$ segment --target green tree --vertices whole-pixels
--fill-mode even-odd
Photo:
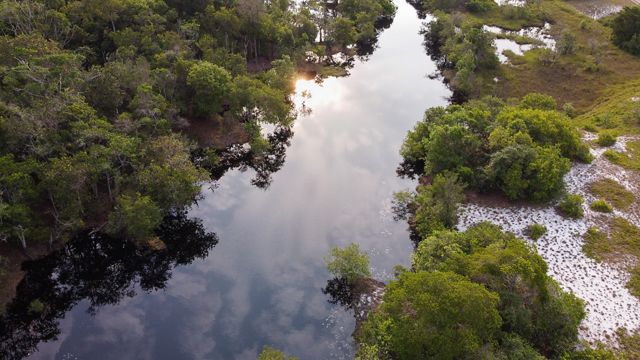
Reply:
[[[365,344],[378,346],[385,358],[400,359],[448,359],[479,358],[486,348],[490,348],[501,326],[501,321],[498,311],[498,296],[480,285],[471,282],[462,276],[445,272],[406,272],[401,274],[398,280],[390,282],[378,310],[369,316],[362,328],[358,338]]]
[[[268,346],[265,346],[259,355],[258,360],[297,360],[297,358],[295,357],[285,355],[282,351],[276,349]]]
[[[581,195],[575,194],[567,194],[560,202],[558,205],[558,210],[564,215],[568,217],[575,218],[580,218],[583,216],[584,212],[583,208],[584,200]]]
[[[359,278],[365,278],[370,276],[369,263],[369,259],[367,254],[360,251],[359,244],[353,243],[344,248],[334,247],[330,250],[330,254],[325,259],[328,271],[335,276],[343,278],[352,283]]]
[[[626,7],[614,17],[611,26],[613,30],[612,37],[614,44],[615,44],[624,50],[635,55],[640,56],[640,7],[636,6]]]
[[[560,39],[557,44],[556,48],[559,53],[563,55],[572,55],[575,53],[576,45],[576,37],[573,33],[568,31],[564,31],[561,35]]]
[[[114,210],[109,216],[107,227],[108,232],[115,234],[123,233],[130,237],[134,240],[139,242],[147,240],[152,236],[154,230],[160,223],[162,219],[162,215],[160,210],[150,197],[137,194],[132,196],[124,195],[118,197]]]
[[[196,114],[203,116],[208,116],[214,113],[218,113],[222,111],[224,102],[230,95],[232,87],[232,78],[228,71],[214,64],[205,61],[201,61],[193,64],[189,70],[187,77],[187,83],[194,93],[194,105]]]

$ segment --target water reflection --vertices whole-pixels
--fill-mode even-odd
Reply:
[[[437,69],[421,48],[420,23],[413,8],[400,1],[395,23],[380,35],[380,46],[364,64],[357,59],[349,77],[329,78],[320,83],[304,80],[298,82],[298,93],[292,101],[314,111],[298,118],[291,129],[274,129],[274,149],[261,164],[244,148],[236,148],[210,171],[224,174],[215,190],[204,189],[204,197],[190,212],[191,216],[203,219],[203,225],[220,236],[221,241],[210,255],[187,266],[174,267],[163,290],[123,298],[119,303],[99,308],[95,316],[86,314],[91,302],[79,302],[60,320],[58,341],[40,345],[30,359],[80,358],[85,359],[255,359],[263,345],[270,345],[303,359],[348,359],[352,356],[351,337],[355,322],[352,313],[330,303],[320,290],[326,287],[328,277],[323,258],[331,247],[357,242],[370,254],[374,278],[390,279],[395,264],[408,262],[412,246],[407,237],[406,224],[393,221],[392,193],[414,187],[415,183],[396,177],[395,169],[400,160],[398,151],[406,133],[422,115],[426,107],[446,104],[449,91],[440,81],[426,77]]]
[[[233,145],[219,153],[220,160],[214,164],[209,164],[206,160],[206,149],[196,149],[192,155],[195,163],[199,166],[206,169],[210,172],[212,179],[220,179],[227,172],[233,169],[237,169],[243,172],[251,169],[255,171],[255,175],[251,182],[254,186],[263,189],[267,189],[272,180],[272,174],[278,171],[284,164],[286,157],[286,152],[293,134],[292,128],[279,126],[267,138],[269,146],[265,152],[255,153],[250,147],[243,145]]]
[[[81,301],[88,302],[87,313],[94,314],[99,307],[116,304],[126,297],[134,297],[137,288],[146,293],[165,288],[174,267],[191,263],[194,259],[206,257],[218,241],[216,235],[205,231],[200,221],[187,218],[183,211],[166,217],[158,231],[158,236],[166,245],[166,249],[157,251],[143,249],[124,239],[114,238],[98,233],[85,233],[70,241],[61,249],[42,259],[23,264],[26,275],[18,287],[16,299],[9,305],[6,312],[0,319],[0,359],[21,359],[34,351],[40,342],[54,340],[60,333],[59,321],[70,309]]]

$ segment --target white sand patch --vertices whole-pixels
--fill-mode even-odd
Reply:
[[[523,233],[527,226],[533,223],[538,223],[547,227],[547,233],[534,244],[540,254],[549,265],[549,273],[566,290],[571,291],[585,301],[587,315],[582,325],[580,333],[583,338],[591,342],[598,340],[615,345],[614,334],[617,328],[623,327],[631,330],[640,329],[640,300],[630,294],[625,285],[629,279],[629,274],[619,266],[597,262],[587,257],[582,251],[583,241],[582,237],[589,227],[596,225],[596,216],[602,218],[602,214],[591,211],[588,206],[596,198],[588,192],[588,186],[591,182],[606,177],[614,179],[636,194],[639,190],[637,184],[632,180],[633,174],[609,162],[602,155],[606,149],[591,150],[596,159],[590,164],[576,164],[565,177],[568,192],[580,194],[585,200],[584,208],[585,216],[581,219],[566,219],[555,212],[554,203],[544,207],[524,206],[491,206],[470,203],[463,205],[458,229],[463,231],[473,224],[483,221],[490,221],[521,237],[526,238]],[[626,212],[617,211],[605,216],[618,216],[623,217],[635,225],[640,226],[637,206]],[[617,151],[625,151],[625,143],[636,138],[621,137],[612,148]],[[594,135],[587,135],[584,140],[594,140]]]

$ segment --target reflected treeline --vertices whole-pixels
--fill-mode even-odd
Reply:
[[[239,169],[245,171],[250,168],[256,172],[255,176],[251,181],[252,184],[260,188],[265,189],[271,184],[272,174],[280,170],[284,164],[286,157],[286,150],[290,144],[290,141],[293,135],[293,130],[288,127],[278,127],[274,132],[267,137],[269,143],[269,147],[266,151],[259,153],[254,152],[251,148],[241,145],[233,145],[219,153],[219,160],[211,166],[206,159],[206,150],[202,149],[195,150],[192,154],[195,163],[209,171],[212,179],[216,180],[221,178],[228,171],[234,169]]]
[[[441,38],[432,32],[430,27],[431,21],[427,19],[428,12],[424,8],[423,0],[406,0],[408,4],[415,8],[419,18],[427,21],[424,22],[420,33],[424,39],[423,45],[426,51],[426,52],[435,63],[438,69],[438,73],[436,77],[440,79],[448,87],[451,92],[451,96],[447,99],[454,104],[462,104],[468,100],[467,94],[451,87],[449,82],[446,78],[442,76],[442,72],[445,70],[454,68],[453,64],[447,61],[447,60],[440,50],[442,47]]]
[[[189,219],[185,211],[178,211],[167,216],[155,233],[167,247],[160,250],[152,250],[138,246],[125,238],[115,238],[99,232],[86,231],[77,235],[60,249],[41,259],[23,263],[25,276],[18,286],[15,299],[8,305],[5,312],[0,318],[0,359],[6,360],[23,359],[35,351],[41,342],[55,340],[60,333],[60,321],[78,302],[87,301],[89,313],[95,313],[100,306],[118,304],[123,298],[135,296],[136,290],[150,292],[165,288],[174,268],[206,257],[218,241],[217,235],[206,231],[199,219]],[[214,180],[220,179],[230,169],[253,169],[256,173],[251,183],[260,188],[268,188],[271,183],[273,174],[283,167],[293,134],[291,127],[280,126],[267,137],[270,146],[265,152],[256,153],[246,146],[234,145],[218,153],[219,160],[212,165],[207,159],[207,150],[200,148],[192,152],[194,163],[208,170]],[[355,65],[355,59],[366,62],[377,48],[379,34],[392,25],[393,17],[382,17],[375,23],[376,37],[356,43],[353,55],[332,57],[331,64],[349,69]],[[337,305],[349,306],[355,299],[353,291],[345,280],[336,278],[328,283],[326,291]]]
[[[233,145],[219,152],[219,161],[212,165],[207,158],[207,149],[198,148],[193,151],[192,156],[194,163],[208,170],[212,179],[218,180],[228,171],[234,169],[245,171],[250,168],[257,173],[250,183],[265,190],[271,184],[272,174],[280,170],[284,164],[286,157],[286,151],[294,134],[290,127],[279,126],[267,138],[269,146],[266,151],[257,153],[250,148],[241,144]],[[378,42],[380,34],[391,26],[394,20],[393,16],[384,16],[377,19],[374,25],[375,31],[374,37],[359,40],[355,45],[354,54],[348,55],[341,53],[329,57],[322,62],[328,65],[341,67],[347,71],[355,66],[355,60],[368,61],[370,57],[378,47]],[[322,81],[324,77],[315,70],[300,70],[300,73],[307,77]],[[310,113],[312,109],[304,109],[302,113]]]
[[[379,36],[394,23],[394,16],[382,16],[377,19],[374,24],[375,33],[373,37],[359,39],[349,50],[336,52],[332,55],[327,56],[320,59],[309,59],[311,63],[335,66],[345,69],[345,75],[349,75],[349,70],[355,66],[356,60],[363,62],[368,61],[370,57],[378,47]],[[317,80],[321,81],[324,76],[315,71],[305,71],[306,75],[318,76]]]
[[[21,359],[33,352],[41,341],[54,340],[60,332],[59,322],[70,309],[81,301],[88,300],[89,312],[95,312],[98,307],[110,304],[116,304],[124,298],[134,296],[137,288],[147,292],[164,288],[171,277],[174,267],[191,263],[196,259],[205,258],[218,241],[218,236],[205,230],[200,220],[188,218],[185,212],[177,212],[166,217],[157,231],[158,236],[167,247],[161,250],[151,250],[139,247],[132,242],[124,239],[110,237],[101,233],[82,233],[58,250],[44,258],[24,263],[25,277],[18,286],[16,298],[7,308],[5,313],[0,319],[0,358],[6,360]]]

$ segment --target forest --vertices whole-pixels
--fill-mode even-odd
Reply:
[[[640,234],[637,172],[640,168],[640,6],[623,6],[597,19],[578,12],[575,1],[407,0],[420,32],[399,23],[387,42],[405,46],[405,30],[418,38],[425,68],[413,69],[403,50],[383,53],[375,67],[365,68],[398,15],[399,3],[387,0],[0,0],[0,359],[45,358],[56,345],[56,358],[97,353],[106,358],[220,358],[240,356],[271,360],[295,359],[299,354],[366,360],[416,359],[585,360],[640,359]],[[268,198],[273,173],[283,168],[296,125],[301,133],[287,181]],[[411,114],[406,98],[428,109],[404,127],[403,122]],[[408,68],[418,86],[401,82]],[[107,307],[109,320],[95,319]],[[406,260],[391,270],[388,261]]]
[[[294,119],[290,98],[298,69],[339,65],[336,55],[354,56],[359,45],[365,48],[374,44],[380,24],[393,17],[395,6],[386,0],[326,2],[310,1],[295,5],[288,1],[164,1],[160,0],[0,1],[0,156],[0,237],[25,249],[30,245],[63,242],[77,231],[89,228],[100,228],[113,235],[124,235],[138,242],[147,242],[165,215],[191,204],[212,175],[207,171],[220,161],[218,149],[228,146],[222,143],[201,147],[195,134],[203,129],[213,134],[240,129],[230,143],[249,142],[254,153],[265,152],[270,145],[260,132],[261,123],[289,127]]]

